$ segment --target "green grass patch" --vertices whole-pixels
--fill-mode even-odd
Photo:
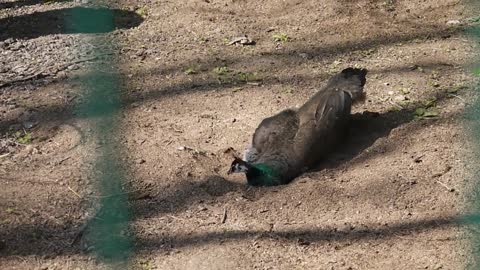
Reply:
[[[276,33],[272,35],[273,40],[276,42],[280,42],[284,43],[291,40],[291,38],[285,33]]]

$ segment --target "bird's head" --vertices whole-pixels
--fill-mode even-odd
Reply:
[[[227,174],[238,173],[247,173],[251,167],[251,165],[241,159],[237,157],[234,157],[234,161],[232,162],[229,170],[227,173]]]
[[[247,178],[248,184],[252,186],[270,186],[277,185],[281,183],[279,176],[271,167],[265,164],[251,164],[235,156],[233,161],[227,174],[238,173],[245,173]]]

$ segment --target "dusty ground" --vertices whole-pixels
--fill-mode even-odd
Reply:
[[[117,124],[128,181],[125,192],[130,192],[134,249],[130,267],[141,269],[462,269],[475,266],[465,228],[455,225],[455,218],[465,212],[472,185],[465,160],[470,151],[465,128],[472,120],[463,118],[466,107],[473,102],[472,78],[468,73],[476,49],[463,30],[471,24],[472,9],[463,2],[450,0],[369,1],[276,1],[209,0],[205,1],[124,1],[116,4],[121,18],[118,31],[99,35],[115,41],[110,47],[118,58],[122,76],[123,108]],[[43,4],[38,1],[0,1],[0,122],[1,139],[0,151],[0,264],[2,269],[97,269],[102,267],[85,246],[74,241],[85,223],[94,213],[95,184],[90,172],[95,161],[96,142],[89,137],[92,120],[78,116],[75,109],[84,99],[78,79],[100,59],[91,56],[96,47],[89,42],[93,34],[64,32],[61,13],[79,4],[71,2]],[[268,188],[248,188],[243,177],[225,175],[231,160],[224,151],[231,147],[241,152],[261,119],[286,108],[302,104],[333,74],[348,66],[364,67],[370,70],[366,83],[367,100],[354,108],[355,115],[349,140],[329,159],[287,186]],[[225,45],[229,39],[245,34],[257,42],[252,46]],[[432,117],[415,117],[424,108]],[[284,41],[274,41],[273,35],[282,34]]]

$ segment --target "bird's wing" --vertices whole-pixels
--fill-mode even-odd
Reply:
[[[327,127],[334,124],[338,120],[350,114],[352,101],[352,97],[348,92],[341,90],[334,89],[330,91],[324,92],[320,98],[313,116],[317,129]]]
[[[299,114],[301,118],[310,121],[312,116],[310,115],[313,111],[316,126],[323,126],[331,124],[330,122],[335,122],[337,118],[350,113],[352,103],[356,100],[361,99],[364,95],[363,90],[366,80],[367,69],[347,68],[334,76],[329,80],[326,86],[319,91],[302,106],[299,110]]]
[[[278,149],[282,149],[286,144],[291,143],[297,132],[298,131],[299,121],[295,110],[287,109],[271,117],[264,119],[257,128],[254,133],[252,142],[252,146],[258,153],[260,155],[265,151]]]
[[[332,149],[337,142],[342,138],[350,113],[351,103],[352,101],[350,96],[346,91],[331,89],[317,96],[316,103],[309,103],[310,106],[301,108],[298,113],[300,120],[300,127],[294,140],[294,149],[297,156],[303,160],[304,164],[309,166],[315,163]]]

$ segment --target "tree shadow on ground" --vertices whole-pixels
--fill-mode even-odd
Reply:
[[[168,98],[184,95],[191,93],[201,92],[224,91],[235,86],[240,86],[244,85],[248,86],[244,81],[237,84],[228,83],[222,84],[213,79],[205,81],[182,82],[159,89],[146,89],[141,92],[128,93],[122,97],[122,102],[123,110],[128,110],[128,106],[135,103],[146,102],[153,100]],[[82,119],[86,117],[75,111],[75,107],[71,104],[66,106],[54,105],[39,105],[35,107],[29,107],[25,109],[36,114],[36,118],[42,119],[42,122],[62,122],[74,119]],[[315,76],[293,75],[284,77],[280,80],[275,78],[266,78],[261,83],[265,85],[279,83],[287,85],[291,85],[293,80],[299,80],[306,83],[310,83],[317,81],[328,80],[328,73]],[[403,73],[412,71],[410,66],[403,66],[399,67],[386,69],[373,69],[369,72],[372,74]],[[18,125],[18,119],[2,119],[0,122],[0,134],[6,133],[12,125]],[[448,65],[447,63],[441,62],[424,62],[416,64],[425,69],[433,69]],[[77,84],[80,79],[70,79],[68,82]],[[145,80],[149,79],[147,76]]]
[[[244,184],[229,181],[222,177],[217,175],[215,176],[211,175],[200,181],[180,181],[175,185],[166,189],[162,189],[157,196],[154,197],[147,200],[141,200],[131,201],[132,209],[133,207],[134,218],[146,218],[155,216],[166,213],[174,213],[186,210],[189,206],[198,204],[200,202],[206,202],[211,201],[230,192],[246,190],[248,187]]]
[[[175,235],[162,235],[162,237],[156,239],[148,238],[138,238],[136,241],[137,250],[159,250],[159,247],[167,247],[170,249],[178,249],[195,246],[203,246],[212,243],[221,243],[239,241],[250,239],[258,239],[259,236],[273,240],[280,241],[284,241],[300,243],[332,243],[355,242],[370,240],[383,240],[398,236],[412,235],[432,230],[439,230],[459,226],[477,225],[480,219],[479,215],[466,215],[464,216],[458,216],[427,218],[414,221],[399,222],[386,226],[377,227],[375,226],[369,226],[369,228],[352,230],[348,229],[342,230],[326,225],[320,229],[298,229],[277,231],[259,230],[244,230],[220,231],[194,234],[189,236]]]
[[[320,171],[324,169],[335,169],[350,161],[370,147],[379,139],[388,136],[392,130],[402,125],[412,121],[414,117],[413,109],[405,108],[397,111],[391,111],[379,114],[367,111],[360,113],[353,114],[350,122],[350,126],[346,140],[341,144],[338,147],[335,151],[322,161],[321,161],[317,167],[312,169],[311,172]],[[374,150],[372,153],[376,153]]]
[[[18,8],[26,6],[34,5],[44,3],[44,0],[20,0],[18,1],[10,2],[6,2],[0,3],[0,9],[14,8]]]
[[[52,256],[68,254],[80,254],[81,250],[77,247],[72,247],[72,244],[76,236],[78,224],[72,226],[72,223],[54,224],[37,224],[17,224],[13,227],[4,224],[0,226],[0,233],[1,237],[0,244],[0,257],[16,256],[21,255],[47,255]]]
[[[436,117],[428,119],[416,119],[415,110],[418,107],[423,107],[422,100],[403,109],[396,111],[391,111],[380,114],[368,112],[353,114],[349,134],[344,144],[340,145],[329,157],[319,163],[319,166],[310,170],[310,172],[317,172],[326,169],[328,170],[340,168],[346,164],[351,166],[355,164],[362,163],[368,164],[368,160],[373,159],[377,156],[383,155],[386,151],[383,143],[375,147],[372,147],[377,140],[388,137],[392,130],[405,124],[415,121],[421,121],[409,126],[405,135],[414,134],[416,130],[423,129],[434,123],[439,123],[445,121],[450,117],[461,118],[461,114],[455,113],[441,117]],[[434,100],[439,103],[454,97],[446,92],[440,91],[428,97],[424,98],[425,101]],[[403,143],[395,142],[391,142],[388,147],[390,152],[398,147]]]
[[[143,18],[135,12],[117,9],[76,7],[74,8],[69,8],[46,11],[0,19],[0,41],[10,38],[17,39],[28,39],[55,34],[95,33],[104,33],[112,31],[118,28],[124,29],[136,27],[143,22]]]
[[[271,69],[269,62],[274,61],[276,66],[280,66],[284,69],[294,66],[297,66],[305,62],[310,62],[321,63],[325,61],[333,61],[337,59],[339,55],[349,54],[350,55],[357,53],[359,57],[365,57],[362,51],[381,48],[383,46],[388,46],[410,42],[417,40],[425,41],[436,39],[446,39],[465,33],[466,27],[446,27],[442,25],[418,25],[418,30],[411,33],[399,33],[394,35],[388,34],[375,34],[354,40],[347,40],[337,43],[331,43],[316,45],[314,46],[310,45],[286,47],[284,50],[273,50],[250,56],[240,55],[233,55],[226,57],[211,57],[207,59],[198,59],[182,61],[175,61],[174,65],[165,64],[147,72],[137,74],[141,75],[154,74],[155,76],[162,75],[167,75],[178,71],[183,72],[183,69],[193,66],[199,66],[200,68],[210,70],[215,67],[220,66],[230,66],[236,64],[244,63],[250,65],[259,59],[262,59],[262,63],[267,63],[267,69]],[[310,56],[306,59],[298,53],[304,53]]]
[[[154,236],[150,238],[137,237],[134,241],[135,249],[139,252],[151,250],[157,251],[161,250],[178,249],[207,245],[213,243],[221,243],[257,239],[259,235],[263,237],[278,241],[298,242],[299,238],[308,243],[339,243],[351,241],[382,240],[397,236],[413,235],[431,230],[447,229],[456,226],[469,226],[478,224],[480,217],[476,215],[466,215],[464,216],[455,216],[426,218],[413,221],[401,221],[385,226],[370,226],[365,229],[349,230],[351,229],[339,230],[326,224],[321,229],[297,229],[276,231],[264,230],[243,230],[219,231],[202,233]],[[33,255],[44,256],[58,256],[78,254],[88,254],[80,244],[73,244],[78,234],[79,224],[70,222],[66,224],[18,224],[10,226],[4,224],[0,226],[0,257],[6,258],[14,256],[29,256]]]

